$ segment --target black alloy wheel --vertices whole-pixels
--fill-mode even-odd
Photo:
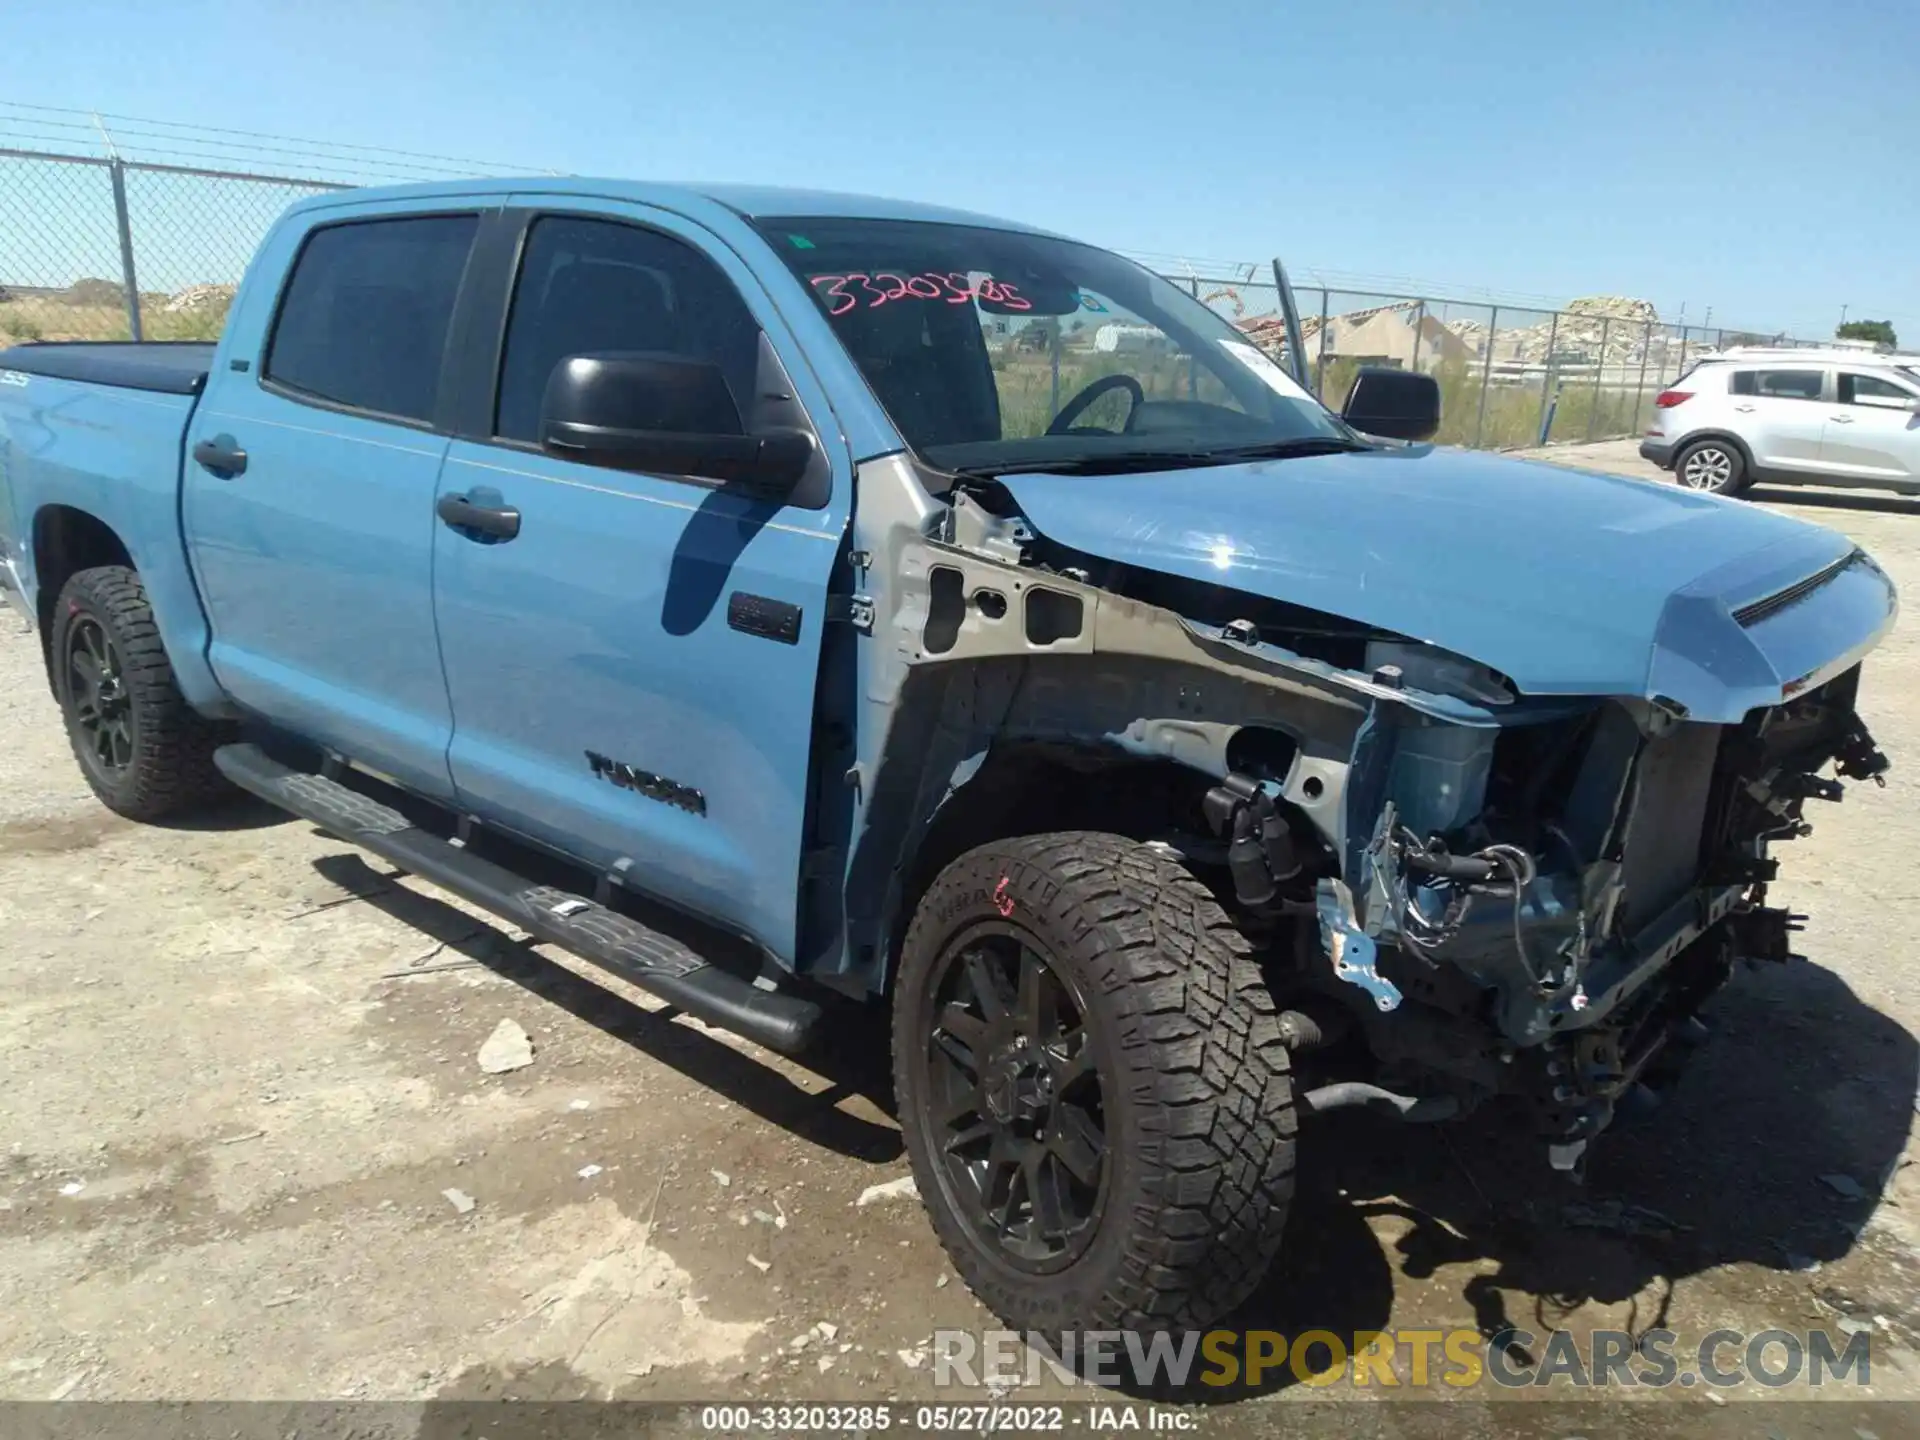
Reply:
[[[937,1138],[942,1173],[980,1237],[1017,1268],[1044,1275],[1078,1259],[1097,1232],[1108,1189],[1108,1144],[1098,1037],[1088,1023],[1086,1006],[1062,971],[1046,958],[1033,937],[1010,925],[982,925],[965,932],[946,947],[928,991],[921,1098],[927,1135]]]
[[[121,784],[136,755],[137,722],[120,655],[110,635],[95,616],[81,614],[67,628],[65,652],[66,676],[78,756],[99,782],[112,788]]]

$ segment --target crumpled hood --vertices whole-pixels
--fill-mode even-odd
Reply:
[[[1702,719],[1737,719],[1752,705],[1778,703],[1783,686],[1865,651],[1893,621],[1893,590],[1870,560],[1844,564],[1856,547],[1839,533],[1753,506],[1646,481],[1453,450],[1416,447],[1112,476],[1008,475],[1001,480],[1039,534],[1083,553],[1306,606],[1441,646],[1503,672],[1526,694],[1665,695]],[[1837,577],[1774,618],[1744,625],[1732,614],[1831,567]]]

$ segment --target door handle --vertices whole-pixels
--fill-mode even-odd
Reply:
[[[1841,424],[1849,424],[1854,423],[1854,417],[1845,413],[1838,413],[1830,416],[1832,423]]]
[[[501,540],[512,540],[520,532],[521,516],[517,508],[502,505],[498,506],[473,504],[465,495],[447,494],[438,499],[436,509],[439,519],[452,528],[471,531]]]
[[[211,438],[198,441],[192,451],[194,461],[209,472],[223,479],[233,478],[245,472],[248,464],[248,454],[231,435],[221,434]]]
[[[1751,404],[1740,404],[1733,407],[1737,412],[1746,413],[1750,413],[1756,408]]]

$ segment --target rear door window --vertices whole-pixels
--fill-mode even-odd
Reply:
[[[340,224],[315,230],[301,249],[280,305],[264,369],[265,379],[301,397],[388,417],[424,422],[432,419],[452,314],[478,222],[474,214],[396,218]]]
[[[1738,371],[1732,375],[1731,394],[1814,401],[1820,400],[1824,384],[1824,371],[1816,369],[1767,369]]]
[[[1882,377],[1869,374],[1842,372],[1839,377],[1839,403],[1847,405],[1860,405],[1879,408],[1904,409],[1910,405],[1917,393]]]

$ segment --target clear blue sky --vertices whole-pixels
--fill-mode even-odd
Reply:
[[[1351,3],[980,0],[970,3],[738,0],[342,0],[298,5],[271,0],[10,0],[0,7],[1,99],[463,156],[573,172],[817,185],[934,200],[1021,218],[1125,249],[1239,259],[1284,255],[1296,267],[1527,295],[1628,294],[1727,323],[1822,333],[1846,303],[1853,317],[1887,316],[1920,341],[1920,4],[1912,0],[1661,0]]]

